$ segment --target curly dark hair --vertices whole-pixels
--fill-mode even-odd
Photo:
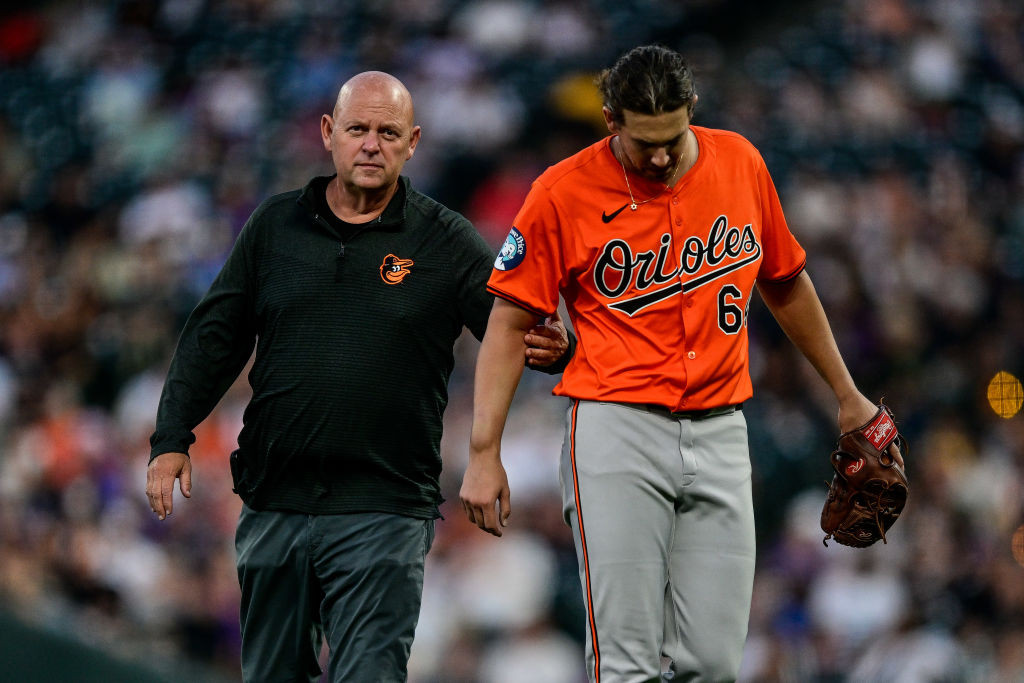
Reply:
[[[660,45],[647,45],[634,48],[620,57],[612,67],[602,71],[597,80],[604,104],[612,113],[612,117],[617,123],[623,124],[624,110],[646,115],[655,115],[676,110],[685,105],[692,117],[696,97],[693,74],[683,57],[676,51]]]

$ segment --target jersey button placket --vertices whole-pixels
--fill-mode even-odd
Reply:
[[[682,211],[679,206],[680,201],[678,196],[673,195],[670,200],[670,206],[669,210],[672,226],[674,253],[678,265],[681,256],[681,250],[686,238],[682,217]],[[686,319],[688,314],[686,310],[694,305],[694,295],[683,292],[680,312],[681,328],[681,341],[685,343],[687,326]],[[678,278],[680,283],[685,283],[687,276],[680,268]],[[689,401],[684,396],[679,403],[680,408],[685,410]],[[684,375],[689,376],[689,372],[685,368],[686,362],[682,361]],[[693,359],[688,353],[686,358]]]

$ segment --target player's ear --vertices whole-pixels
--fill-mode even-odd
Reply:
[[[615,120],[614,113],[606,106],[602,107],[602,112],[608,129],[611,133],[616,134],[619,132],[619,127]]]

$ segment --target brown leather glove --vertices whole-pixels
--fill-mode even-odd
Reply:
[[[908,483],[904,469],[904,455],[909,451],[906,442],[897,430],[893,414],[887,406],[881,404],[878,411],[868,423],[841,435],[831,460],[835,472],[821,515],[821,529],[826,532],[824,543],[831,538],[844,545],[855,547],[868,547],[880,539],[886,542],[885,533],[901,514],[908,496]]]

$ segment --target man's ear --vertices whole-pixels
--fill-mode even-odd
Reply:
[[[619,127],[614,117],[613,112],[606,106],[601,108],[608,131],[616,135],[619,131]]]
[[[334,123],[333,119],[329,114],[324,114],[321,119],[321,135],[324,147],[329,151],[331,150],[331,136],[333,131]]]
[[[411,132],[409,150],[407,156],[407,160],[412,158],[421,135],[421,126],[414,126]]]

